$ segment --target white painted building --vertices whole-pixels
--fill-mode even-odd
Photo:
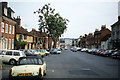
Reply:
[[[68,39],[70,38],[66,39],[65,40],[65,46],[72,46],[72,39]]]
[[[110,43],[111,41],[111,35],[106,35],[101,41],[101,49],[108,50],[106,49],[111,49],[111,47],[112,47]]]

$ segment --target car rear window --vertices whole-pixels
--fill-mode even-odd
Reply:
[[[19,65],[42,65],[43,64],[41,59],[33,58],[24,58],[19,60]]]

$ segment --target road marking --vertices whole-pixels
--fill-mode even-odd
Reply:
[[[54,70],[51,71],[54,72]]]
[[[90,70],[92,69],[86,68],[80,68],[83,70]]]
[[[46,71],[54,72],[56,70],[48,70]]]

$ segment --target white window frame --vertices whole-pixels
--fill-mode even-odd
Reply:
[[[1,22],[1,32],[4,33],[4,24],[5,23]]]
[[[12,39],[12,49],[14,49],[14,39]]]
[[[9,39],[9,49],[11,49],[11,39]]]
[[[8,39],[6,39],[6,48],[7,50],[8,40]]]
[[[5,29],[5,33],[8,33],[8,24],[6,24]]]
[[[9,25],[9,34],[11,34],[11,25]]]
[[[4,13],[7,17],[7,8],[4,8]]]
[[[12,33],[13,35],[15,31],[15,27],[13,25],[12,29]]]
[[[14,18],[14,12],[11,12],[11,17]]]

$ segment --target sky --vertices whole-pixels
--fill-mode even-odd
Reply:
[[[20,16],[22,21],[21,20],[22,24],[23,27],[28,29],[28,31],[31,31],[33,27],[34,28],[37,30],[38,30],[38,16],[37,14],[33,14],[33,12],[37,10],[46,4],[50,3],[52,8],[55,8],[55,12],[59,12],[60,14],[63,18],[67,18],[70,21],[67,26],[67,29],[62,36],[64,38],[79,38],[80,34],[81,35],[92,33],[96,30],[94,29],[99,29],[100,31],[101,25],[106,25],[107,28],[111,29],[111,25],[115,23],[117,21],[118,13],[118,1],[120,0],[0,0],[1,1],[6,1],[8,2],[8,6],[12,8],[15,12],[15,17]]]

